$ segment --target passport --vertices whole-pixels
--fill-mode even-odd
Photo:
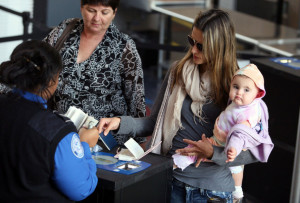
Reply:
[[[103,132],[99,134],[99,137],[101,141],[102,141],[105,146],[109,151],[114,148],[117,144],[116,140],[115,139],[111,133],[110,132],[105,136]]]

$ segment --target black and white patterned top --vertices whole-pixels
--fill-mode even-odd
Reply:
[[[136,48],[134,41],[127,35],[120,32],[113,23],[110,25],[103,39],[88,59],[78,64],[76,61],[78,53],[80,40],[80,35],[83,30],[83,20],[78,19],[78,22],[60,51],[62,57],[64,69],[60,75],[58,88],[55,94],[55,98],[57,102],[57,108],[60,113],[64,113],[68,110],[69,106],[75,106],[80,108],[85,112],[93,116],[97,119],[104,117],[109,117],[125,115],[129,115],[135,117],[145,117],[145,100],[144,93],[143,74],[141,60]],[[53,46],[55,45],[57,40],[61,35],[65,27],[73,19],[67,19],[57,27],[53,29],[50,33],[44,40]]]
[[[88,59],[80,63],[76,63],[80,41],[80,36],[84,26],[82,19],[79,19],[60,51],[62,58],[64,68],[59,77],[59,82],[55,97],[58,113],[65,113],[70,106],[75,106],[81,109],[98,120],[103,117],[110,117],[126,115],[137,117],[144,117],[146,112],[145,107],[145,102],[143,73],[141,60],[136,48],[135,42],[127,35],[119,31],[113,23],[109,27],[103,39]],[[66,26],[73,19],[68,19],[52,30],[44,40],[53,46],[56,44],[57,40],[63,32]]]

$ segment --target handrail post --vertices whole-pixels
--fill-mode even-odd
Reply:
[[[28,38],[29,31],[28,31],[30,20],[30,13],[28,12],[24,12],[22,13],[23,27],[23,31],[24,35],[23,37],[23,41],[26,41]]]
[[[294,159],[294,163],[293,172],[291,189],[290,196],[290,203],[299,203],[300,201],[300,108],[299,110],[298,125],[296,141],[296,145]]]

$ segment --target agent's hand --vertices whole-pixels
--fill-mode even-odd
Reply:
[[[187,156],[197,156],[196,168],[197,167],[198,167],[201,162],[201,160],[205,158],[210,159],[213,155],[213,147],[209,140],[206,137],[204,133],[202,136],[202,140],[197,141],[193,141],[188,139],[183,139],[184,142],[193,146],[189,148],[178,149],[177,148],[176,153]]]
[[[234,161],[235,157],[236,159],[237,153],[237,152],[235,148],[232,147],[228,149],[227,152],[227,156],[228,160],[227,158],[226,162],[230,162]]]
[[[119,128],[121,119],[118,117],[114,117],[112,118],[101,118],[99,123],[97,127],[100,134],[101,133],[102,133],[103,130],[104,132],[105,137],[109,132],[111,130],[117,130]]]
[[[85,142],[89,144],[89,147],[94,147],[96,145],[99,138],[99,134],[97,128],[96,127],[89,129],[85,128],[81,128],[79,131],[80,140],[81,142]]]

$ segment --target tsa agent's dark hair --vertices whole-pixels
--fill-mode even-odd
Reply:
[[[112,8],[115,12],[116,10],[119,6],[119,4],[120,0],[81,0],[81,6],[83,6],[87,4],[94,5],[100,4],[104,6],[108,6]]]
[[[51,46],[47,43],[42,41],[31,40],[33,41],[27,41],[22,43],[15,48],[12,53],[9,61],[3,62],[0,66],[0,82],[12,88],[17,88],[26,91],[33,92],[40,95],[45,94],[49,96],[48,88],[50,81],[55,82],[57,75],[62,69],[62,63],[61,58],[58,52]]]

